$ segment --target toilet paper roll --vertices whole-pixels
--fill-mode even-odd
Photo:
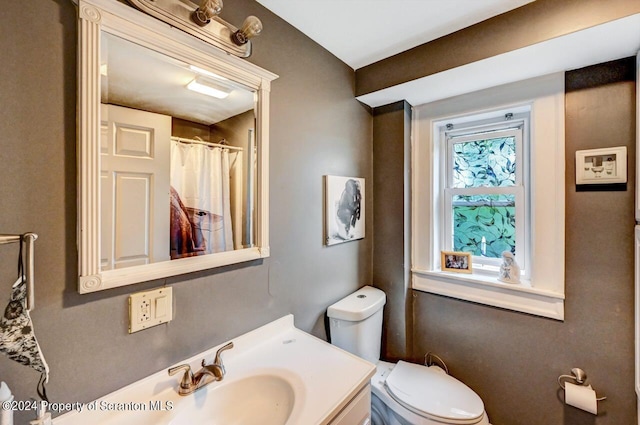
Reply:
[[[590,385],[587,386],[577,385],[565,382],[565,403],[567,404],[591,413],[597,416],[597,405],[596,394]]]

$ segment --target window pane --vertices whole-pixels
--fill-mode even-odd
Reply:
[[[515,254],[515,195],[455,195],[452,200],[453,228],[453,249],[457,251],[470,252],[476,256],[483,256],[491,258],[500,258],[503,251],[510,251]]]
[[[453,143],[453,178],[452,187],[457,188],[486,187],[502,187],[515,185],[516,159],[516,141],[514,136]]]

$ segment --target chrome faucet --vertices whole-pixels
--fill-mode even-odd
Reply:
[[[217,350],[213,364],[206,365],[204,358],[201,364],[202,368],[196,373],[192,373],[191,368],[188,364],[179,365],[169,369],[167,374],[173,375],[184,369],[184,373],[178,391],[179,395],[186,396],[209,384],[209,383],[223,380],[226,373],[224,365],[220,354],[224,351],[233,348],[233,341]]]

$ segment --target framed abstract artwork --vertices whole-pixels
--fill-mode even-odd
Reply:
[[[365,178],[333,176],[328,175],[325,178],[325,244],[329,246],[355,240],[365,238]]]

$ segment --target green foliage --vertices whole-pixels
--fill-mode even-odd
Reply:
[[[515,185],[516,157],[515,147],[516,143],[514,137],[507,137],[456,143],[453,146],[454,153],[453,158],[453,187],[458,188],[481,187],[502,187]]]
[[[453,246],[455,251],[469,252],[476,256],[500,258],[502,253],[507,250],[515,253],[515,197],[511,195],[456,195],[453,199]],[[507,187],[515,185],[516,161],[516,137],[495,138],[454,143],[453,148],[453,188]]]
[[[515,206],[453,206],[453,243],[455,251],[469,252],[473,255],[500,258],[503,251],[509,251],[515,253]]]

